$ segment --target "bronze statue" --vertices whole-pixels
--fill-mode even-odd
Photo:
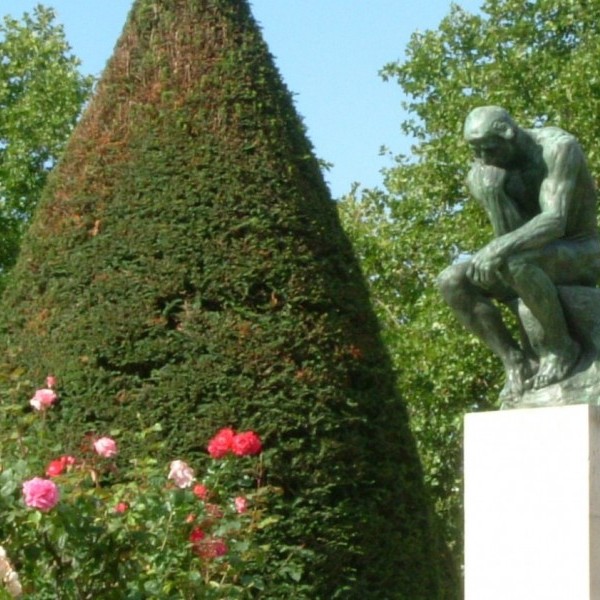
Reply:
[[[581,355],[582,347],[569,325],[557,286],[594,286],[600,276],[600,244],[596,217],[597,201],[595,186],[581,148],[574,136],[557,127],[522,129],[501,107],[487,106],[472,110],[465,121],[464,136],[476,155],[467,179],[470,192],[482,205],[491,221],[495,238],[466,261],[451,265],[439,277],[439,287],[444,298],[462,324],[487,344],[500,357],[506,372],[506,383],[500,397],[506,399],[559,382],[570,375]],[[507,329],[495,300],[514,306],[517,299],[522,304],[522,338],[519,344]]]

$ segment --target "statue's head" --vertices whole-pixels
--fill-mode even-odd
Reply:
[[[476,156],[486,164],[502,167],[508,167],[514,160],[517,148],[516,140],[519,129],[507,111],[497,106],[485,106],[476,108],[469,113],[464,123],[464,137],[473,149]]]

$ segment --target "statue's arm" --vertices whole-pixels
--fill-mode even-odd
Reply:
[[[562,237],[566,229],[567,218],[572,200],[578,173],[583,160],[582,152],[575,140],[568,138],[553,145],[545,156],[548,173],[541,186],[539,199],[540,213],[514,230],[497,237],[474,255],[466,275],[475,283],[486,284],[494,280],[504,260],[508,257],[523,250],[541,247]]]
[[[548,150],[544,158],[547,166],[547,174],[541,185],[539,196],[540,213],[518,228],[493,240],[490,250],[498,258],[503,259],[522,250],[541,247],[552,241],[559,239],[564,235],[566,229],[568,215],[576,186],[577,176],[583,162],[582,151],[573,137],[558,141]]]
[[[495,236],[498,237],[514,230],[523,225],[525,221],[518,206],[516,198],[523,194],[523,185],[520,178],[510,175],[506,170],[493,166],[484,164],[476,161],[468,174],[466,183],[471,194],[484,209],[492,226]],[[507,191],[507,187],[511,188],[511,196]]]

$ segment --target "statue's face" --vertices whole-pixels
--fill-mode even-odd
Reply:
[[[507,140],[501,137],[495,136],[491,136],[479,139],[470,140],[469,143],[476,157],[482,161],[485,165],[492,165],[501,168],[509,168],[513,162],[515,154],[514,144],[511,140]]]

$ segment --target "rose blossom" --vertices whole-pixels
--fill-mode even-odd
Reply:
[[[207,487],[203,484],[196,484],[193,489],[193,493],[200,499],[203,500],[207,500],[209,495],[209,493]]]
[[[101,456],[105,458],[109,458],[115,456],[118,452],[116,441],[109,437],[102,437],[93,442],[94,450]]]
[[[55,477],[63,473],[66,467],[66,466],[60,459],[56,459],[51,461],[48,466],[45,473],[48,477]]]
[[[4,586],[13,597],[18,598],[22,597],[23,589],[17,572],[13,570],[8,573],[3,579]]]
[[[170,470],[168,475],[168,479],[172,479],[177,486],[181,488],[186,488],[190,486],[194,480],[194,471],[190,468],[188,464],[181,460],[175,460],[170,463]]]
[[[242,496],[239,496],[234,499],[234,505],[237,513],[240,514],[247,512],[248,508],[248,502],[247,498]]]
[[[52,375],[48,375],[46,379],[46,384],[47,388],[52,388],[56,387],[56,383],[57,383],[56,377]]]
[[[232,452],[238,456],[256,455],[260,453],[262,449],[262,443],[260,438],[254,431],[249,431],[235,434],[231,443]]]
[[[59,458],[54,460],[50,462],[46,470],[46,475],[50,477],[55,477],[63,473],[67,467],[74,465],[76,461],[75,458],[69,455],[64,455]]]
[[[224,515],[222,508],[216,504],[212,503],[206,503],[205,508],[207,516],[211,519],[221,519]]]
[[[129,505],[125,502],[120,502],[115,506],[114,511],[118,513],[124,513],[129,509]]]
[[[23,483],[22,489],[25,503],[28,507],[35,508],[43,512],[51,510],[57,503],[59,499],[59,493],[58,488],[55,483],[47,479],[36,477]]]
[[[201,539],[193,544],[194,551],[201,557],[207,559],[217,558],[223,556],[228,552],[228,548],[224,540],[220,538],[209,538],[205,539]]]
[[[205,534],[203,530],[199,527],[195,527],[190,533],[189,538],[188,538],[191,543],[195,545],[199,542],[205,538]]]
[[[219,538],[214,538],[212,541],[212,548],[213,556],[217,557],[224,556],[228,552],[228,548],[224,540]]]
[[[57,394],[53,390],[49,389],[40,389],[35,392],[33,397],[30,401],[30,405],[36,410],[41,411],[46,409],[50,407],[55,402],[57,398]]]
[[[208,442],[208,452],[212,458],[222,458],[231,451],[231,446],[234,435],[235,435],[233,429],[229,428],[223,428],[217,432],[217,434]]]

